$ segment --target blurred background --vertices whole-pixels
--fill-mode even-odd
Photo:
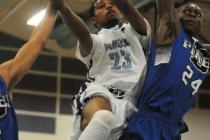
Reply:
[[[60,18],[58,18],[50,39],[46,44],[46,48],[42,52],[30,71],[21,81],[17,86],[12,96],[18,118],[20,133],[20,140],[42,140],[46,139],[55,140],[68,140],[72,127],[72,119],[71,100],[78,90],[80,86],[86,79],[86,69],[84,65],[74,57],[75,48],[77,40],[65,26]],[[0,0],[0,61],[1,63],[9,59],[13,58],[17,51],[28,39],[34,26],[28,25],[29,24],[28,20],[38,13],[39,13],[46,8],[47,0]],[[197,101],[192,110],[187,114],[185,118],[188,123],[191,131],[183,135],[183,140],[198,140],[196,139],[206,140],[210,140],[210,74],[204,83],[196,98]],[[91,25],[89,19],[89,10],[92,0],[68,0],[69,5],[86,23],[92,32],[96,31]],[[200,38],[206,43],[210,43],[210,0],[195,0],[193,1],[200,5],[204,12],[203,32]],[[148,19],[154,31],[155,13],[154,0],[132,0],[133,4],[142,12],[146,19]],[[187,1],[178,0],[178,5]]]

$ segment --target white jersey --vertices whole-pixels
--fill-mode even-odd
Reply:
[[[114,87],[123,91],[128,91],[132,92],[137,83],[142,75],[142,74],[146,67],[146,59],[145,54],[142,46],[144,46],[146,50],[150,43],[151,29],[149,24],[145,19],[147,26],[147,35],[143,36],[139,34],[134,30],[130,24],[125,23],[120,27],[117,25],[116,27],[109,29],[103,29],[96,34],[91,34],[93,41],[93,46],[90,54],[86,57],[82,57],[78,46],[76,53],[76,57],[82,61],[87,67],[89,69],[88,78],[92,82],[96,82],[99,84],[106,86],[110,86]]]
[[[133,29],[130,24],[126,24],[126,23],[121,26],[117,26],[111,29],[103,29],[97,34],[92,34],[93,43],[93,47],[90,54],[86,57],[82,57],[78,46],[76,53],[76,57],[80,59],[86,65],[89,70],[88,77],[92,83],[86,83],[86,89],[81,88],[81,92],[76,95],[72,105],[74,114],[74,124],[73,131],[71,134],[71,140],[78,140],[82,132],[80,128],[81,124],[81,117],[79,113],[82,109],[82,107],[85,103],[85,100],[94,96],[102,96],[107,99],[110,103],[112,111],[115,116],[116,120],[114,124],[109,137],[108,140],[114,140],[118,139],[121,135],[126,125],[127,121],[130,117],[136,110],[134,105],[136,101],[138,95],[135,90],[138,89],[139,84],[141,85],[144,81],[140,79],[144,76],[146,68],[146,57],[142,47],[147,51],[150,42],[151,30],[149,23],[146,20],[147,30],[147,36],[142,36]],[[118,89],[129,94],[124,94],[123,98],[116,98],[113,92],[111,92],[109,87],[113,87]]]

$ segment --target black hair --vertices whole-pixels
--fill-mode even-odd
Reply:
[[[95,4],[97,0],[94,0],[90,8],[89,13],[90,17],[94,17],[95,15]]]

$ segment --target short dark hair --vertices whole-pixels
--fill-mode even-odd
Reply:
[[[190,3],[187,3],[182,6],[181,5],[181,10],[183,10],[187,7],[191,5],[195,5],[197,9],[201,12],[201,16],[203,17],[203,11],[201,7],[196,3],[192,2],[188,2]]]
[[[90,17],[94,17],[95,15],[95,4],[97,0],[94,0],[90,8],[89,13]]]

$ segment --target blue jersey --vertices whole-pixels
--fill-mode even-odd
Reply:
[[[178,127],[182,120],[185,113],[193,106],[195,99],[195,94],[198,90],[203,81],[207,75],[209,70],[209,66],[210,60],[207,52],[201,45],[197,39],[189,35],[182,29],[180,33],[172,45],[171,56],[169,62],[164,64],[160,64],[155,66],[155,62],[156,54],[155,45],[152,45],[149,57],[148,64],[147,74],[145,80],[138,104],[139,111],[135,114],[133,118],[130,122],[126,133],[132,137],[134,138],[127,138],[130,140],[174,140],[180,139],[178,132]]]
[[[8,96],[8,92],[7,87],[1,76],[0,79],[0,140],[18,140],[18,129],[16,117],[14,109],[12,104]]]

